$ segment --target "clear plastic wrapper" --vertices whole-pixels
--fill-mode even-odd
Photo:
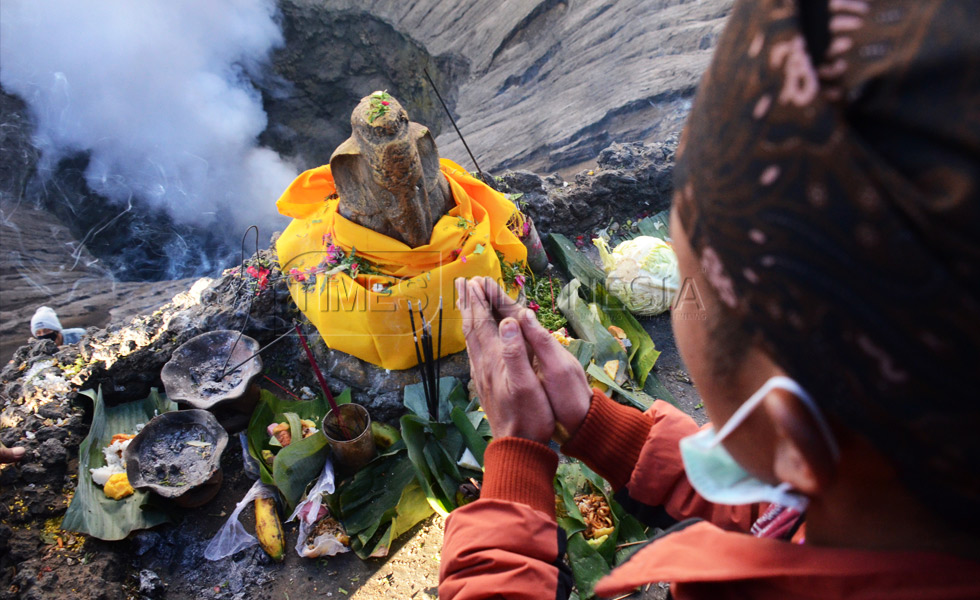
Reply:
[[[257,498],[276,497],[277,492],[274,486],[265,484],[257,480],[237,505],[227,521],[209,543],[204,554],[206,559],[216,561],[258,544],[258,539],[253,535],[248,533],[239,520],[240,513],[252,502]]]
[[[308,493],[306,499],[299,503],[287,522],[300,518],[299,534],[295,548],[298,555],[307,558],[330,556],[350,550],[345,541],[347,537],[339,523],[331,519],[329,512],[323,502],[323,496],[332,494],[335,489],[335,480],[333,467],[329,458],[325,464],[320,476]]]

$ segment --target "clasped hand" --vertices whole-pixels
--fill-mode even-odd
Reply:
[[[592,393],[581,365],[537,320],[533,312],[512,300],[496,282],[487,277],[475,277],[469,280],[456,279],[457,305],[462,315],[462,327],[466,339],[472,378],[495,437],[519,437],[543,443],[554,436],[561,441],[564,436],[574,434],[583,421],[589,409]]]

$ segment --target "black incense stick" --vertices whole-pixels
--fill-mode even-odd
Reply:
[[[430,415],[433,420],[438,420],[438,405],[439,399],[436,393],[436,384],[435,377],[431,326],[426,320],[419,300],[417,305],[422,323],[423,352],[426,362],[426,372],[429,379],[429,389],[432,395],[429,399],[429,409]]]
[[[422,354],[420,350],[419,337],[416,332],[412,303],[408,301],[408,309],[412,331],[413,343],[417,357],[420,379],[423,386],[423,391],[426,398],[426,403],[429,407],[429,399],[430,393],[428,387],[428,382],[425,374]]]
[[[439,324],[437,346],[437,352],[435,357],[436,381],[436,396],[438,400],[440,394],[441,376],[441,347],[443,331],[443,297],[440,296],[438,311],[438,316]]]

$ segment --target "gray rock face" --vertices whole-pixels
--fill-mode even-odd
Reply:
[[[677,141],[677,136],[670,136],[666,141],[651,144],[633,143],[614,143],[599,154],[596,168],[576,175],[573,181],[566,181],[558,175],[542,177],[528,171],[508,171],[498,178],[498,186],[502,191],[521,195],[518,201],[540,229],[572,236],[628,219],[634,219],[661,211],[670,205],[672,190],[672,171]]]
[[[280,0],[285,45],[272,55],[272,72],[265,80],[257,82],[269,120],[268,128],[260,137],[260,143],[274,148],[283,155],[296,157],[297,163],[306,168],[327,164],[334,149],[351,134],[349,117],[352,109],[362,97],[379,90],[386,90],[400,100],[414,120],[427,125],[436,136],[449,122],[424,78],[423,69],[427,68],[449,103],[455,98],[455,80],[464,78],[469,70],[463,58],[449,54],[440,56],[427,50],[408,30],[402,29],[358,6],[342,7],[334,3]]]
[[[294,24],[306,37],[286,35],[292,53],[302,57],[298,44],[307,43],[310,53],[332,41],[326,20],[339,13],[371,15],[370,19],[388,24],[397,35],[408,37],[430,56],[439,56],[448,70],[431,63],[430,71],[456,84],[455,109],[459,125],[484,170],[515,168],[549,171],[584,164],[613,141],[652,141],[679,131],[692,96],[732,4],[731,0],[605,0],[601,2],[564,2],[560,0],[473,2],[358,0],[280,0],[288,24],[293,15],[302,15]],[[443,154],[472,169],[462,145],[449,127],[436,140]],[[376,41],[350,60],[363,60],[372,75],[391,62]],[[401,65],[419,76],[422,64]],[[277,61],[280,73],[299,83]],[[388,72],[389,81],[405,76]],[[420,113],[415,118],[434,128]],[[363,88],[357,98],[374,90]],[[306,93],[316,93],[302,81]],[[318,18],[323,35],[316,35]],[[466,73],[458,65],[469,65]]]

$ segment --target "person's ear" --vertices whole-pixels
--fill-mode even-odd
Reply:
[[[774,389],[768,393],[763,403],[774,427],[773,474],[781,481],[791,484],[794,489],[811,496],[825,490],[836,474],[837,461],[815,418],[803,402],[791,392],[781,389]]]

